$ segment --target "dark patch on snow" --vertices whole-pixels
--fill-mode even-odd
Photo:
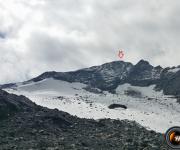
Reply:
[[[112,104],[107,107],[110,109],[120,108],[127,109],[127,106],[120,104]]]

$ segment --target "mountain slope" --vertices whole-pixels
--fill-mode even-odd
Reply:
[[[2,119],[7,118],[7,117],[12,115],[18,112],[25,111],[34,107],[35,105],[35,103],[33,103],[23,96],[17,96],[12,94],[8,94],[7,92],[0,90],[0,119]]]
[[[134,120],[148,129],[163,133],[169,128],[176,125],[180,125],[180,121],[179,114],[180,106],[172,96],[164,95],[162,91],[154,91],[155,85],[147,86],[148,87],[134,86],[126,83],[118,86],[115,90],[115,94],[95,88],[90,87],[85,84],[77,82],[69,82],[55,79],[51,78],[48,78],[41,81],[36,82],[32,82],[28,84],[17,85],[17,88],[10,89],[6,89],[6,91],[20,95],[24,95],[31,99],[34,102],[39,105],[53,109],[56,108],[63,111],[70,113],[72,115],[77,116],[81,118],[87,118],[100,119],[105,118],[118,119],[122,120],[123,119]],[[123,105],[127,107],[127,109],[123,109],[119,108],[115,109],[109,109],[109,106],[113,104],[118,104]]]
[[[161,66],[154,67],[146,61],[142,60],[135,65],[126,62],[118,61],[104,64],[104,65],[87,68],[71,72],[46,72],[39,76],[31,80],[25,82],[13,84],[3,85],[6,91],[19,95],[24,95],[31,99],[34,102],[39,105],[50,108],[56,108],[82,118],[87,118],[100,119],[105,118],[118,119],[122,120],[123,119],[134,120],[148,129],[163,133],[170,127],[180,124],[179,112],[180,114],[180,106],[177,102],[177,98],[179,100],[180,67],[165,68],[164,70]],[[124,106],[125,110],[120,108],[109,110],[109,105],[117,104],[120,106]]]
[[[14,113],[10,116],[8,115],[4,118],[0,120],[0,149],[67,149],[90,149],[94,150],[97,149],[111,150],[138,149],[155,149],[162,150],[167,148],[162,135],[153,131],[148,131],[136,123],[125,120],[121,121],[106,119],[97,121],[88,119],[80,119],[76,117],[71,116],[66,113],[61,111],[44,108],[36,105],[23,96],[17,96],[0,90],[0,112],[2,109],[2,107],[6,107],[6,109],[10,110],[12,109]],[[20,111],[14,111],[11,106],[16,107],[21,107]]]

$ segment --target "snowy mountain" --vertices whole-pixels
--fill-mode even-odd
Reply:
[[[46,72],[39,76],[28,81],[20,83],[5,85],[1,86],[7,91],[19,95],[25,95],[38,105],[44,106],[50,108],[56,108],[82,118],[102,119],[103,118],[136,120],[135,121],[149,129],[164,133],[168,128],[180,124],[180,106],[177,102],[177,99],[180,92],[178,87],[180,86],[180,67],[167,68],[163,69],[161,66],[154,67],[146,61],[142,60],[135,65],[127,62],[119,61],[104,64],[100,66],[95,66],[71,72]],[[124,106],[121,108],[109,109],[114,104],[118,104],[116,106]]]
[[[114,120],[108,119],[96,120],[80,118],[72,116],[67,113],[60,111],[56,109],[50,109],[36,105],[27,98],[23,96],[19,96],[12,94],[10,94],[0,89],[0,138],[0,145],[0,149],[4,150],[7,149],[51,149],[61,149],[65,150],[80,149],[90,149],[94,150],[98,149],[109,150],[114,149],[112,150],[131,149],[145,149],[168,149],[164,141],[162,134],[147,130],[143,127],[133,121],[123,120]]]
[[[26,84],[32,82],[36,82],[41,81],[48,78],[70,82],[78,82],[86,84],[90,87],[108,91],[112,92],[120,85],[127,83],[132,84],[130,85],[145,86],[156,85],[156,89],[159,90],[163,90],[164,94],[180,96],[180,67],[164,68],[160,66],[153,67],[155,66],[153,66],[148,62],[144,60],[140,60],[136,65],[134,65],[128,62],[118,61],[116,61],[108,63],[98,66],[94,66],[89,68],[81,69],[76,71],[68,72],[56,72],[54,71],[50,72],[46,72],[37,77],[30,80],[22,83],[22,84]],[[4,88],[16,86],[16,84],[5,84],[7,85],[2,85],[1,88]]]

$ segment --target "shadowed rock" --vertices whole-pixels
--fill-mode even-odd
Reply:
[[[120,108],[127,109],[127,106],[120,104],[112,104],[107,107],[110,109]]]

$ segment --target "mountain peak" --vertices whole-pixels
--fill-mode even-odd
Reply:
[[[141,64],[145,65],[149,65],[151,64],[147,61],[142,59],[135,65],[143,65]]]
[[[162,69],[160,70],[164,69],[159,65],[154,68],[156,69]]]

